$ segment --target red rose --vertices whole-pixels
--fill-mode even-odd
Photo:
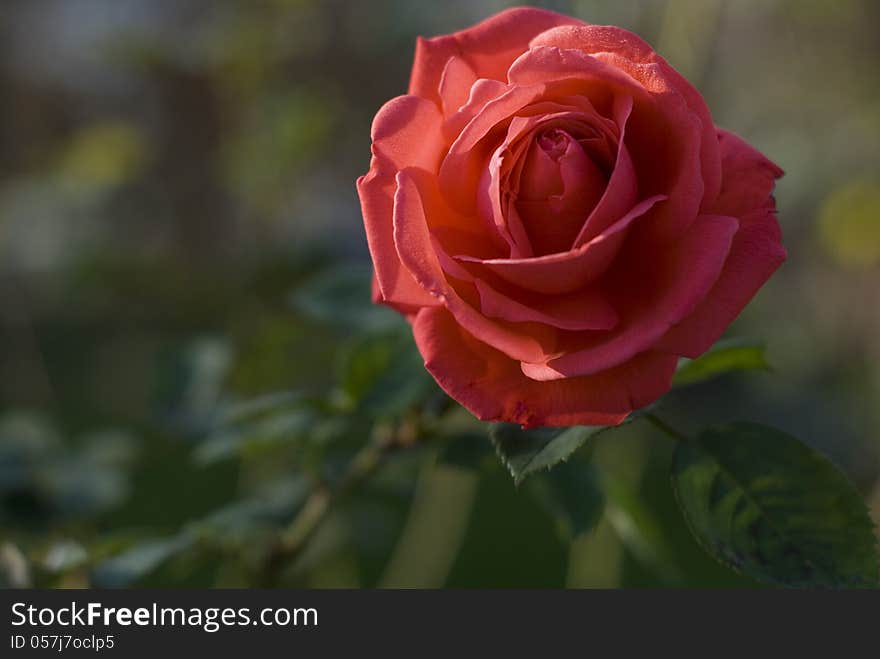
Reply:
[[[374,299],[407,315],[428,370],[446,392],[480,418],[538,426],[615,424],[668,391],[679,356],[696,357],[711,346],[785,258],[771,192],[782,170],[738,137],[715,126],[701,95],[642,40],[621,28],[591,25],[547,11],[521,8],[505,11],[468,30],[418,42],[408,95],[389,100],[373,121],[371,170],[357,182],[369,245],[375,268]]]

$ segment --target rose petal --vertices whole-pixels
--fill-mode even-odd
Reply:
[[[635,204],[638,193],[637,177],[633,163],[625,143],[625,134],[626,124],[632,110],[633,101],[631,96],[619,96],[614,98],[614,117],[619,133],[616,161],[604,193],[595,207],[589,215],[573,244],[573,248],[578,248],[602,233],[609,226],[620,218]]]
[[[535,37],[529,46],[555,46],[566,49],[579,49],[587,53],[609,52],[620,55],[634,63],[657,65],[651,68],[625,67],[626,72],[646,85],[653,85],[658,78],[676,90],[684,99],[689,107],[699,118],[703,130],[700,145],[704,189],[704,199],[711,202],[719,194],[721,183],[721,159],[713,121],[709,110],[700,93],[643,40],[629,31],[613,26],[585,25],[576,25],[553,28]]]
[[[546,359],[555,344],[557,331],[552,328],[532,323],[513,328],[509,323],[492,320],[484,316],[465,300],[447,281],[429,232],[426,213],[439,214],[445,212],[439,191],[431,189],[433,179],[421,176],[417,170],[405,169],[397,174],[397,190],[394,200],[394,239],[400,259],[418,284],[432,296],[442,301],[459,323],[475,336],[515,359],[520,360],[541,354],[538,360]]]
[[[625,69],[637,66],[612,53],[601,52],[591,55],[578,50],[564,50],[556,47],[534,46],[512,64],[507,76],[512,84],[533,85],[539,80],[548,86],[562,81],[581,80],[583,84],[595,85],[597,80],[618,95],[630,95],[633,99],[633,109],[627,124],[628,137],[626,143],[638,174],[639,195],[667,194],[670,200],[659,209],[650,229],[655,238],[664,240],[681,234],[698,214],[704,191],[700,147],[703,128],[699,118],[688,107],[682,96],[671,86],[662,86],[662,78],[653,86],[646,86],[628,74]]]
[[[508,255],[515,255],[519,257],[529,257],[533,255],[527,234],[519,216],[508,200],[502,198],[501,187],[502,171],[506,158],[516,158],[524,148],[516,149],[516,153],[505,157],[507,146],[503,144],[495,150],[489,160],[488,165],[481,176],[477,191],[477,212],[480,219],[487,228],[490,236],[497,237],[495,244],[502,249],[506,245]],[[472,254],[472,250],[468,249],[464,252]]]
[[[570,331],[600,330],[611,330],[618,321],[618,315],[596,287],[588,287],[566,295],[550,296],[540,296],[518,289],[511,293],[498,290],[504,287],[504,281],[499,288],[477,277],[448,255],[435,239],[433,245],[442,269],[450,276],[474,284],[480,299],[479,308],[486,316],[512,322],[535,322]]]
[[[772,193],[776,180],[784,175],[784,171],[734,133],[718,128],[718,138],[722,154],[724,176],[720,195],[709,207],[711,212],[738,217],[743,214],[764,206]]]
[[[671,88],[651,88],[654,99],[653,107],[636,103],[629,120],[627,145],[638,175],[640,194],[667,194],[669,199],[650,224],[650,231],[657,241],[674,238],[686,230],[698,215],[705,193],[701,159],[702,125],[696,114],[690,110],[681,96]],[[609,53],[598,53],[594,56],[619,68],[624,63],[620,57]],[[656,65],[637,65],[643,68]]]
[[[648,90],[625,72],[595,57],[579,50],[562,49],[554,46],[534,46],[521,53],[511,65],[507,73],[507,80],[511,85],[527,87],[565,79],[579,78],[583,80],[594,80],[609,86],[616,92],[644,99],[649,98]]]
[[[466,61],[478,77],[504,80],[507,69],[512,61],[527,48],[530,40],[537,35],[553,27],[569,24],[576,24],[581,22],[549,11],[533,8],[514,8],[497,14],[474,26],[452,34],[429,39],[418,38],[409,88],[409,92],[440,104],[439,88],[443,72],[449,59],[457,55]]]
[[[615,122],[599,114],[591,102],[584,96],[560,98],[556,101],[542,101],[520,108],[510,121],[505,139],[492,155],[477,190],[480,217],[509,247],[508,258],[528,258],[535,255],[515,201],[519,194],[522,173],[530,140],[538,129],[555,128],[567,130],[574,134],[581,134],[585,131],[594,131],[596,137],[587,140],[591,156],[611,170],[614,161],[610,158],[610,145],[617,145],[620,129]],[[623,175],[622,170],[612,174],[615,189],[620,187],[618,181]],[[622,208],[618,217],[634,204],[634,193],[627,206]],[[625,122],[625,114],[618,111],[616,115],[618,120]],[[567,250],[571,245],[565,245],[561,250]],[[586,202],[585,209],[594,204]],[[629,162],[624,160],[621,169]]]
[[[571,133],[554,128],[533,141],[525,163],[516,205],[530,239],[534,255],[545,255],[569,250],[584,223],[584,218],[594,207],[605,191],[606,185],[605,175]]]
[[[382,298],[381,291],[379,287],[377,277],[376,279],[375,270],[371,278],[371,300],[374,304],[378,304],[382,302]]]
[[[478,263],[503,279],[524,289],[552,295],[571,292],[591,283],[605,272],[623,243],[627,229],[632,222],[645,214],[664,197],[659,195],[640,202],[631,211],[601,234],[588,243],[574,250],[567,252],[532,258],[516,259],[481,259],[465,255],[455,255],[455,259],[468,263]]]
[[[609,106],[614,92],[632,95],[640,95],[648,102],[652,101],[644,88],[627,75],[595,59],[581,55],[576,70],[547,81],[538,70],[528,71],[526,65],[533,62],[524,55],[510,69],[512,83],[517,74],[517,63],[524,62],[522,70],[524,80],[518,80],[497,97],[486,103],[460,132],[443,160],[439,173],[441,189],[451,205],[462,213],[476,213],[476,194],[479,181],[489,159],[516,114],[529,115],[535,111],[534,106],[552,99],[586,96],[598,107]]]
[[[481,310],[486,316],[514,322],[536,322],[571,331],[602,330],[610,330],[618,323],[618,316],[613,308],[596,289],[587,289],[568,295],[526,299],[532,304],[525,304],[501,293],[480,279],[473,279],[480,296]]]
[[[490,102],[509,90],[509,86],[500,81],[485,79],[478,79],[470,89],[467,101],[458,110],[448,117],[444,125],[444,134],[450,143],[454,141],[469,122]]]
[[[719,130],[724,176],[721,192],[714,206],[720,211],[741,217],[739,230],[735,236],[721,276],[703,301],[691,315],[674,327],[659,341],[658,348],[684,356],[694,358],[706,351],[723,333],[757,292],[784,261],[786,256],[771,194],[775,180],[784,172],[759,152],[731,133]]]
[[[616,368],[595,375],[551,382],[537,382],[525,377],[520,370],[520,364],[465,332],[446,309],[422,309],[413,321],[414,336],[428,370],[447,393],[482,420],[515,422],[527,426],[617,425],[632,411],[653,402],[669,389],[677,361],[675,356],[654,352],[645,353]]]
[[[781,233],[773,210],[768,208],[751,212],[742,218],[741,227],[734,238],[729,255],[719,279],[696,310],[680,323],[673,327],[657,344],[657,348],[685,357],[696,358],[711,347],[786,258],[786,252],[781,243]]]
[[[468,102],[472,86],[477,82],[478,77],[470,66],[462,57],[452,56],[446,63],[439,85],[439,91],[443,113],[445,117],[450,117]]]
[[[596,61],[595,77],[588,81],[581,79],[557,80],[546,83],[539,81],[535,84],[508,85],[502,93],[485,103],[455,138],[444,159],[439,172],[441,189],[451,205],[462,213],[475,213],[477,187],[487,162],[516,115],[541,115],[545,108],[546,99],[567,99],[584,93],[588,88],[610,99],[610,92],[605,88],[607,81],[599,73],[615,76],[615,70]],[[641,90],[636,83],[622,74],[618,74],[619,79],[630,85],[632,90]],[[490,139],[499,136],[498,141]]]
[[[439,304],[419,287],[407,270],[401,267],[393,241],[392,211],[395,186],[394,175],[401,166],[433,167],[442,151],[443,144],[440,132],[442,121],[439,111],[433,104],[415,96],[403,96],[391,100],[382,107],[374,119],[372,128],[373,156],[368,174],[358,180],[357,185],[369,248],[375,268],[381,300],[397,309]]]
[[[563,348],[560,356],[545,363],[523,364],[523,372],[530,378],[545,381],[596,373],[621,364],[643,351],[651,348],[672,326],[691,314],[719,278],[739,223],[734,217],[702,215],[678,241],[668,245],[660,252],[652,243],[628,246],[626,258],[617,258],[614,272],[609,275],[616,287],[611,302],[621,316],[620,325],[612,332],[592,339],[589,346],[573,351]]]
[[[432,297],[418,285],[407,269],[402,266],[395,247],[393,237],[393,226],[391,220],[393,210],[394,180],[387,176],[381,176],[372,170],[368,174],[359,178],[357,185],[370,253],[374,266],[376,282],[374,289],[374,299],[383,302],[396,309],[401,310],[441,304],[436,298]]]
[[[522,108],[540,99],[547,89],[543,84],[526,87],[513,87],[487,103],[480,111],[464,128],[450,147],[439,169],[438,179],[444,195],[452,207],[465,215],[477,212],[477,189],[487,163],[498,145],[485,139],[489,134],[505,131],[513,114]]]
[[[383,174],[388,164],[396,170],[406,167],[416,167],[431,171],[436,171],[444,151],[445,144],[442,133],[443,118],[436,106],[416,96],[400,96],[389,101],[379,110],[373,121],[371,132],[373,156],[380,158],[380,163],[371,163],[371,171],[376,170],[376,165],[383,166]]]
[[[489,234],[497,238],[500,246],[507,244],[510,258],[528,258],[534,255],[530,239],[523,224],[516,204],[512,203],[518,197],[525,157],[530,145],[530,140],[538,128],[559,128],[573,132],[591,130],[600,136],[590,141],[591,156],[607,161],[606,142],[612,141],[616,143],[618,131],[614,123],[598,114],[587,98],[583,97],[559,99],[563,102],[539,102],[523,108],[511,119],[505,139],[491,156],[477,188],[477,205],[480,218],[489,229]]]

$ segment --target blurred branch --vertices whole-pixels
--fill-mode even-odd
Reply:
[[[419,445],[437,435],[425,431],[424,425],[409,420],[401,423],[389,433],[378,435],[352,458],[342,478],[332,488],[326,484],[319,484],[308,497],[299,512],[271,549],[262,571],[261,584],[266,587],[276,586],[282,569],[301,555],[336,505],[345,499],[365,483],[384,464],[388,457]],[[413,441],[417,436],[419,441]]]
[[[281,535],[277,551],[291,558],[297,555],[308,542],[318,528],[333,504],[346,496],[370,477],[382,463],[386,455],[393,450],[393,446],[370,443],[352,459],[348,470],[334,490],[330,490],[325,487],[318,488],[309,496],[300,512],[285,532]]]
[[[653,413],[649,412],[643,415],[643,417],[668,436],[680,443],[686,443],[690,441],[688,437],[675,429],[668,424]]]

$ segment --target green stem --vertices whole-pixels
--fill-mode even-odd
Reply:
[[[263,587],[277,587],[282,570],[300,555],[309,544],[335,504],[368,479],[380,465],[386,454],[391,450],[391,446],[372,443],[363,448],[352,460],[347,471],[334,489],[322,485],[315,488],[308,497],[299,512],[288,527],[281,534],[270,551],[262,567],[259,577]]]
[[[353,458],[347,471],[335,489],[331,491],[324,487],[316,488],[308,498],[299,513],[288,528],[281,536],[276,551],[289,559],[297,556],[308,543],[321,524],[334,503],[343,498],[365,481],[376,471],[391,447],[374,444],[368,445]]]
[[[644,418],[650,422],[656,427],[675,440],[682,443],[686,443],[690,441],[690,438],[675,429],[651,412],[644,414]]]
[[[366,482],[378,469],[389,454],[407,449],[410,444],[400,441],[396,434],[382,439],[375,439],[354,456],[349,464],[346,472],[333,488],[324,485],[315,487],[290,525],[282,532],[271,551],[264,565],[262,577],[265,586],[277,586],[278,576],[283,567],[302,554],[334,506]],[[433,438],[430,429],[419,423],[415,431],[419,439],[413,446]]]

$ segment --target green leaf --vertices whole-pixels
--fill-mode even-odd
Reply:
[[[704,354],[695,360],[682,359],[676,372],[673,382],[674,386],[685,386],[705,381],[732,371],[763,370],[770,370],[765,355],[765,348],[761,344],[739,340],[724,340],[717,343]]]
[[[372,279],[372,269],[367,263],[349,263],[329,268],[312,277],[295,291],[292,300],[293,306],[302,313],[317,320],[349,330],[366,331],[380,330],[395,326],[401,322],[399,316],[386,307],[372,304],[370,287]]]
[[[85,564],[88,559],[88,553],[82,545],[74,541],[68,540],[61,540],[52,544],[49,548],[43,560],[43,567],[50,572],[57,573],[63,573],[77,568]]]
[[[153,540],[138,544],[119,555],[104,561],[95,567],[92,576],[92,581],[95,586],[102,588],[119,588],[129,586],[151,573],[173,557],[189,549],[194,541],[194,536],[186,531],[169,538]]]
[[[303,400],[304,396],[302,392],[293,390],[273,392],[254,398],[228,404],[220,410],[216,424],[218,427],[236,423],[290,406],[298,404]]]
[[[364,410],[374,417],[385,418],[396,416],[406,411],[429,397],[436,389],[434,382],[424,367],[424,361],[417,350],[409,328],[405,327],[396,331],[357,337],[342,356],[339,377],[341,390],[347,402]]]
[[[214,337],[204,337],[187,343],[169,355],[160,373],[160,404],[167,419],[172,425],[187,433],[200,434],[212,425],[223,391],[223,386],[233,362],[233,354],[230,346],[225,340]]]
[[[310,489],[308,480],[302,474],[295,474],[275,481],[268,482],[257,495],[236,501],[221,508],[201,519],[189,524],[186,530],[201,541],[207,541],[212,545],[232,548],[238,550],[251,544],[262,530],[279,528],[290,521],[306,499]]]
[[[694,440],[678,445],[674,459],[673,483],[679,503],[695,536],[709,553],[725,565],[760,580],[781,586],[846,588],[878,586],[878,559],[873,526],[862,499],[843,474],[827,459],[794,438],[775,429],[749,423],[734,423],[705,430]]]
[[[317,414],[309,408],[288,411],[237,426],[222,428],[199,443],[192,455],[194,460],[199,466],[205,466],[224,460],[239,457],[247,457],[276,447],[295,445],[303,441],[316,424]]]
[[[594,468],[588,461],[573,459],[559,464],[548,473],[530,481],[532,490],[538,499],[558,520],[562,530],[567,539],[572,540],[579,535],[590,531],[597,525],[602,515],[605,499]]]
[[[578,426],[567,428],[542,428],[523,430],[517,424],[500,423],[493,424],[490,430],[490,438],[498,454],[518,485],[528,476],[543,469],[548,469],[567,458],[591,438],[609,428],[608,426]]]

